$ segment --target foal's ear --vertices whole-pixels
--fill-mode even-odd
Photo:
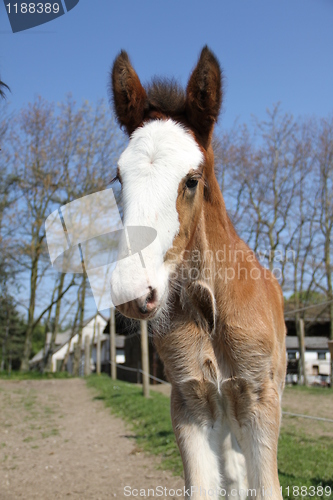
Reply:
[[[147,98],[146,93],[141,83],[137,74],[131,64],[128,56],[125,51],[121,51],[113,63],[111,87],[114,107],[120,125],[125,127],[129,135],[141,124],[144,116],[144,112],[147,102]]]
[[[219,113],[222,99],[222,76],[220,66],[217,59],[206,45],[202,50],[197,64],[188,82],[186,93],[186,111],[187,117],[205,148],[209,145],[211,134]]]

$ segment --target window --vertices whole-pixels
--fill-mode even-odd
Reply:
[[[288,352],[288,360],[291,360],[296,359],[296,352]]]
[[[326,353],[324,352],[318,352],[318,360],[325,360],[326,358]]]

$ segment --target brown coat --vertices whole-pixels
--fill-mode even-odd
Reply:
[[[213,493],[209,498],[218,498],[218,489],[236,490],[235,499],[253,495],[260,499],[271,491],[271,498],[281,498],[277,469],[277,445],[280,422],[280,404],[286,371],[285,332],[282,292],[274,276],[260,265],[254,254],[238,236],[226,212],[224,201],[214,173],[214,156],[211,144],[213,128],[219,112],[222,98],[222,82],[219,64],[210,50],[205,47],[191,76],[185,93],[176,86],[157,81],[145,91],[126,54],[122,51],[114,63],[112,75],[112,87],[115,109],[119,121],[130,134],[154,120],[172,120],[183,125],[201,152],[203,160],[199,166],[180,180],[176,200],[179,228],[163,258],[170,271],[167,292],[163,295],[151,285],[143,296],[118,306],[119,311],[131,317],[153,319],[157,333],[155,343],[172,387],[171,410],[173,426],[184,464],[187,498],[202,498],[204,490],[211,489]]]

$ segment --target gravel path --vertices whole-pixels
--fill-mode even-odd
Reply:
[[[178,477],[173,477],[171,473],[158,468],[160,461],[155,457],[148,456],[138,450],[132,434],[126,427],[123,421],[111,415],[102,402],[94,399],[94,393],[87,388],[85,382],[79,379],[65,380],[23,381],[0,381],[0,500],[33,499],[47,500],[72,498],[93,500],[115,498],[133,498],[136,492],[140,498],[140,489],[145,490],[148,498],[148,487],[151,498],[157,487],[167,488],[167,494],[158,497],[167,499],[180,498],[179,491],[174,493],[172,489],[183,488],[183,480]]]

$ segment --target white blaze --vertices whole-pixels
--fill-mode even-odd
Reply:
[[[154,243],[145,249],[142,253],[147,270],[149,283],[142,278],[142,265],[140,271],[136,268],[138,259],[127,259],[118,262],[116,269],[112,277],[112,289],[115,296],[126,294],[129,289],[128,301],[139,297],[147,293],[148,287],[157,288],[159,299],[163,294],[167,284],[168,274],[163,263],[164,256],[171,247],[175,236],[179,231],[179,221],[176,206],[179,185],[181,181],[190,171],[198,168],[203,160],[203,155],[193,136],[183,127],[172,120],[153,120],[135,131],[132,135],[128,146],[119,159],[119,169],[122,180],[122,189],[125,226],[148,226],[157,230],[157,238]]]

